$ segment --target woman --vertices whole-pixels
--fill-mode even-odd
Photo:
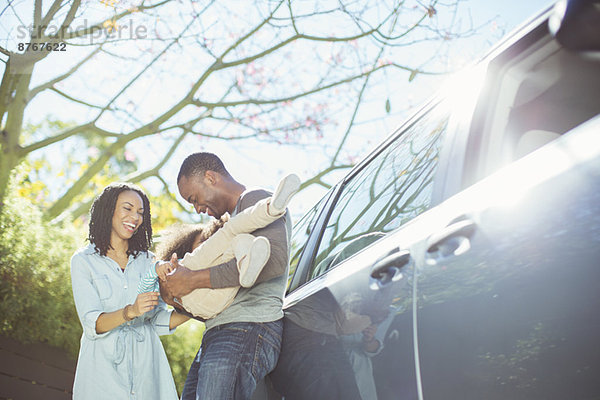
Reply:
[[[179,325],[186,321],[188,317],[169,311],[156,292],[149,292],[137,295],[137,287],[142,275],[154,261],[154,256],[148,250],[152,243],[152,233],[149,200],[143,191],[134,185],[122,183],[108,185],[95,200],[90,211],[89,234],[90,245],[77,251],[71,259],[71,271],[74,300],[83,330],[73,392],[73,399],[177,399],[177,394],[167,359],[158,335],[169,334]]]

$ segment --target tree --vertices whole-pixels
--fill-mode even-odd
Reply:
[[[63,214],[75,219],[87,211],[90,199],[82,199],[80,195],[116,155],[127,150],[128,146],[143,146],[149,139],[161,141],[160,150],[151,156],[157,162],[142,171],[133,171],[122,179],[137,182],[153,177],[169,188],[160,171],[189,136],[208,141],[261,140],[305,146],[320,145],[328,134],[330,164],[303,183],[302,189],[314,184],[328,187],[324,176],[351,167],[354,160],[342,157],[356,122],[356,116],[373,81],[382,78],[385,71],[396,70],[404,71],[409,81],[419,74],[433,73],[417,62],[400,62],[390,57],[392,51],[426,43],[446,43],[453,38],[473,34],[473,27],[462,29],[452,17],[442,21],[438,14],[454,14],[458,3],[378,1],[294,2],[290,0],[246,2],[132,0],[128,2],[113,0],[54,0],[44,6],[42,0],[34,0],[31,11],[30,37],[0,51],[7,58],[0,89],[1,158],[0,163],[0,208],[3,204],[11,172],[26,158],[62,143],[76,150],[94,141],[103,143],[86,168],[78,172],[76,179],[59,190],[46,209],[45,219],[53,219]],[[50,113],[75,121],[70,126],[41,128],[25,140],[23,132],[28,119],[33,119],[41,104],[51,106]],[[13,34],[18,38],[24,26],[21,19]],[[348,109],[354,110],[346,121],[341,118]],[[340,123],[345,123],[345,129],[335,137]]]

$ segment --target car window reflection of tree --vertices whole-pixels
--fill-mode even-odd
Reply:
[[[428,135],[418,135],[422,132],[420,128],[430,122],[427,117],[417,122],[408,133],[401,137],[381,155],[349,182],[338,202],[341,207],[334,210],[334,219],[329,221],[321,244],[326,247],[319,250],[314,265],[318,266],[336,250],[340,251],[339,246],[348,243],[370,232],[380,232],[387,233],[395,229],[424,211],[429,207],[430,197],[427,191],[432,182],[438,158],[440,139],[445,131],[447,120],[446,116],[438,122]],[[369,184],[367,202],[359,212],[352,212],[351,207],[362,202],[360,196],[366,192],[359,189]],[[368,215],[374,211],[378,211],[367,227],[357,230],[355,229],[362,222],[368,221]],[[310,274],[313,278],[325,270],[318,268]],[[350,215],[357,215],[344,227],[345,220]],[[421,147],[418,142],[424,137],[428,141]],[[411,160],[408,166],[398,164],[407,159]],[[377,183],[385,182],[383,187],[377,189]],[[384,206],[376,207],[381,202],[385,202]],[[338,263],[331,263],[330,268]],[[407,150],[401,149],[403,145]]]

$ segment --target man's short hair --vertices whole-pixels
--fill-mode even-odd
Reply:
[[[220,158],[213,153],[205,152],[198,152],[190,155],[184,160],[180,168],[177,178],[177,183],[179,183],[182,177],[190,178],[192,176],[203,176],[206,171],[213,171],[227,177],[231,177]]]

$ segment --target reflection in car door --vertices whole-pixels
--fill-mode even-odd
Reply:
[[[302,289],[310,290],[311,295],[300,298],[290,296],[291,305],[286,308],[284,339],[278,365],[272,377],[276,389],[288,399],[330,399],[334,398],[361,399],[360,393],[366,385],[387,392],[389,396],[379,396],[379,398],[396,398],[401,390],[408,394],[415,393],[414,359],[412,355],[411,296],[412,265],[411,261],[401,265],[402,275],[400,280],[397,276],[377,286],[378,281],[370,277],[372,262],[381,254],[400,254],[393,234],[316,279]],[[363,331],[371,325],[377,330],[376,337],[387,340],[383,352],[376,351],[377,355],[372,362],[360,356],[366,352],[361,348],[363,341]],[[376,358],[386,353],[389,364],[385,366],[385,376],[374,372],[378,364]],[[371,289],[369,284],[373,284],[378,289]]]
[[[420,374],[424,399],[588,399],[600,397],[600,345],[600,297],[598,289],[600,278],[600,157],[597,138],[600,127],[599,116],[558,140],[491,176],[431,210],[434,220],[427,226],[429,238],[418,245],[421,256],[415,257],[417,274],[416,312]]]

